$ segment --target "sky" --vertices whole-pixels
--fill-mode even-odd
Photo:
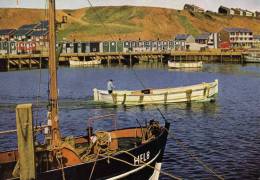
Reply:
[[[260,0],[89,0],[95,6],[119,6],[124,5],[143,6],[162,7],[176,9],[182,9],[185,3],[193,4],[198,5],[206,10],[217,11],[218,7],[222,5],[229,7],[234,7],[234,8],[238,7],[244,9],[256,11],[260,11]],[[90,7],[89,6],[88,0],[56,0],[56,9],[74,9],[86,7]],[[18,0],[19,4],[18,7],[23,8],[45,8],[47,0]],[[17,7],[17,0],[0,0],[0,8],[13,7]]]

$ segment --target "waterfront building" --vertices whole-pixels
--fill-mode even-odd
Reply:
[[[256,48],[260,48],[260,35],[254,35],[253,38],[253,47]]]
[[[24,25],[17,29],[17,32],[16,30],[13,36],[14,40],[25,41],[29,40],[28,39],[28,35],[36,28],[37,28],[38,24],[27,24],[29,25]]]
[[[250,30],[246,28],[225,28],[219,32],[219,39],[221,44],[225,43],[229,43],[231,48],[248,48],[252,47],[253,43],[253,32]]]
[[[15,31],[15,29],[0,29],[0,41],[7,41],[11,40]]]
[[[184,6],[184,10],[186,10],[194,12],[203,13],[204,11],[204,9],[198,6],[190,4],[185,4]]]
[[[195,42],[199,44],[204,44],[208,46],[210,48],[218,48],[218,33],[211,33],[207,32],[199,35],[195,38]]]
[[[189,50],[189,45],[187,44],[191,43],[195,43],[195,39],[192,35],[188,34],[177,34],[175,38],[175,50]]]

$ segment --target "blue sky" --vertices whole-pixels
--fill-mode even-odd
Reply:
[[[239,7],[244,9],[260,11],[260,0],[90,0],[94,6],[109,6],[113,5],[114,6],[127,5],[148,6],[159,7],[163,7],[177,9],[181,9],[185,3],[189,3],[198,5],[208,10],[216,11],[220,5],[224,5],[230,7]],[[87,0],[56,0],[57,8],[60,9],[74,9],[79,8],[88,7],[89,5]],[[19,7],[26,8],[44,8],[47,0],[19,0]],[[9,7],[17,7],[16,1],[18,0],[0,0],[0,8]]]

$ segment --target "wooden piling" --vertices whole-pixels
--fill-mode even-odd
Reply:
[[[16,165],[14,172],[13,170],[13,175],[20,177],[21,180],[32,180],[36,179],[35,151],[33,150],[35,149],[34,144],[34,136],[32,112],[32,104],[21,104],[16,107],[16,118],[17,132],[18,144],[19,160]]]

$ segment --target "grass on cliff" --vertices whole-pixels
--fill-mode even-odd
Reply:
[[[186,16],[178,15],[178,20],[180,24],[184,27],[185,31],[185,33],[190,34],[195,36],[199,34],[199,31],[195,28],[194,27],[187,17]]]
[[[86,25],[82,25],[78,23],[74,23],[70,25],[65,29],[59,31],[58,35],[58,39],[60,40],[64,37],[67,38],[72,34],[76,34],[78,33],[83,34],[87,36],[93,36],[115,34],[124,34],[136,32],[139,32],[143,30],[143,27],[139,26],[124,25],[116,24],[104,24],[106,25],[100,24]]]
[[[91,23],[108,23],[127,24],[127,25],[134,24],[130,21],[135,18],[138,19],[142,19],[145,17],[145,13],[140,9],[135,7],[123,6],[121,7],[98,7],[91,8],[87,10],[85,15],[83,18],[83,20],[88,22]]]

